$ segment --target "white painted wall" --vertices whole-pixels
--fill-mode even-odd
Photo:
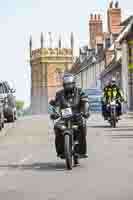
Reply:
[[[80,87],[85,88],[83,89],[91,88],[93,84],[94,86],[96,82],[96,80],[97,78],[104,69],[105,65],[103,64],[105,64],[103,60],[102,62],[96,64],[92,64],[92,65],[87,67],[76,75],[78,76],[77,80],[77,85]]]

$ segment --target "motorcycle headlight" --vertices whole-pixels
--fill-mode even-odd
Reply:
[[[72,128],[74,129],[78,129],[78,126],[77,125],[73,125]]]
[[[109,103],[113,106],[116,105],[116,101],[113,101]]]
[[[64,125],[63,126],[62,124],[61,129],[63,132],[66,128],[66,126]]]

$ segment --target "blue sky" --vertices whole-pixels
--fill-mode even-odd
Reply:
[[[26,103],[26,105],[30,103],[30,67],[28,61],[28,49],[29,35],[32,34],[33,38],[33,44],[34,48],[39,47],[40,32],[63,32],[70,33],[72,30],[75,34],[75,48],[82,44],[85,44],[88,40],[88,17],[91,12],[100,12],[103,16],[103,18],[106,18],[106,11],[109,1],[105,0],[92,0],[94,1],[86,0],[55,0],[17,0],[0,0],[0,31],[0,54],[1,62],[0,69],[1,71],[0,75],[0,79],[9,81],[16,89],[16,93],[17,99],[23,99]],[[123,10],[123,18],[133,13],[133,4],[131,0],[120,0],[120,5]]]

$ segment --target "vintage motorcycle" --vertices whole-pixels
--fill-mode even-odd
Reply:
[[[79,151],[79,138],[80,132],[78,123],[75,123],[82,117],[82,113],[73,113],[71,107],[66,107],[62,109],[61,108],[60,115],[58,112],[58,117],[59,115],[60,119],[64,121],[64,123],[61,127],[61,131],[62,130],[60,134],[62,134],[64,139],[64,154],[63,158],[62,156],[59,158],[64,159],[65,159],[66,164],[66,168],[71,171],[74,163],[74,166],[77,166],[79,163],[79,158],[80,158],[78,153]]]
[[[116,99],[109,99],[107,106],[107,110],[109,115],[108,118],[108,120],[112,128],[116,128],[116,125],[118,121],[117,110],[118,105],[119,107],[118,102],[118,100]]]

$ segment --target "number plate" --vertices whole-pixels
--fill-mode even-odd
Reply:
[[[72,109],[70,108],[65,108],[67,109],[62,109],[61,112],[63,117],[68,117],[72,115]]]
[[[110,106],[115,106],[116,104],[115,100],[114,102],[113,100],[110,104],[112,105]]]

